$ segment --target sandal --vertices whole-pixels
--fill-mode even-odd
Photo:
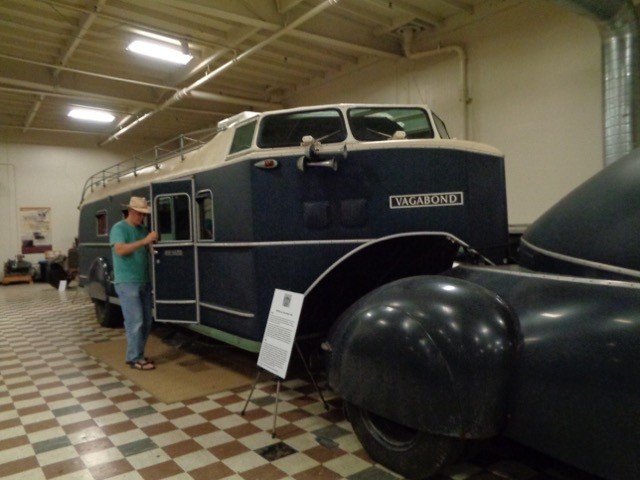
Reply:
[[[132,362],[130,363],[130,367],[133,369],[145,371],[147,370],[151,370],[155,369],[155,365],[151,362],[144,360],[138,360],[140,361]]]
[[[144,357],[141,361],[141,362],[146,363],[155,364],[154,360],[147,357]],[[130,366],[137,362],[130,361],[126,361],[125,363]]]

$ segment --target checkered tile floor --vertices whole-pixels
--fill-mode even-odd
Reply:
[[[85,354],[78,345],[123,337],[123,331],[100,328],[93,318],[93,307],[84,294],[74,289],[60,292],[45,284],[0,286],[0,479],[118,479],[137,480],[172,479],[241,480],[318,479],[385,480],[399,477],[371,461],[363,450],[343,415],[339,399],[327,391],[323,392],[331,407],[327,412],[312,386],[304,379],[293,378],[282,383],[278,408],[276,439],[272,437],[275,383],[270,379],[258,383],[246,415],[239,415],[249,394],[249,386],[175,404],[163,404],[106,365]],[[583,474],[539,456],[521,455],[512,445],[495,444],[489,446],[470,463],[455,465],[438,479],[475,480],[504,479],[525,480],[589,478]]]

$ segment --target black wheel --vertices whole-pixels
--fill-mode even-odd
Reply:
[[[121,309],[119,307],[108,302],[98,300],[94,300],[95,310],[97,320],[100,325],[107,328],[117,328],[123,326],[123,318]]]
[[[410,428],[374,414],[366,410],[346,402],[345,407],[347,416],[358,438],[366,451],[372,459],[386,467],[412,480],[426,479],[435,473],[444,466],[457,460],[463,451],[461,440],[455,438],[432,434]]]

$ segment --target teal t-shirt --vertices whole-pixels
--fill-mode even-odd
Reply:
[[[110,245],[112,249],[112,254],[113,266],[115,278],[114,283],[147,283],[150,281],[149,276],[149,252],[147,247],[141,247],[135,250],[132,254],[125,256],[120,256],[115,253],[114,246],[117,243],[131,243],[145,238],[148,232],[145,226],[131,226],[125,220],[121,220],[112,227],[109,238]]]

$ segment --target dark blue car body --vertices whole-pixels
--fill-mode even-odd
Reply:
[[[373,457],[411,478],[425,478],[458,455],[443,455],[411,467],[425,457],[425,431],[432,446],[443,447],[442,439],[463,441],[503,435],[606,479],[619,480],[640,479],[640,250],[637,245],[640,223],[640,151],[635,151],[600,172],[564,198],[529,227],[521,240],[517,264],[498,266],[456,259],[456,252],[450,255],[450,267],[432,276],[418,276],[393,282],[372,292],[351,307],[334,328],[328,342],[330,383],[354,408],[354,427]],[[375,371],[380,363],[389,365],[381,379]]]

